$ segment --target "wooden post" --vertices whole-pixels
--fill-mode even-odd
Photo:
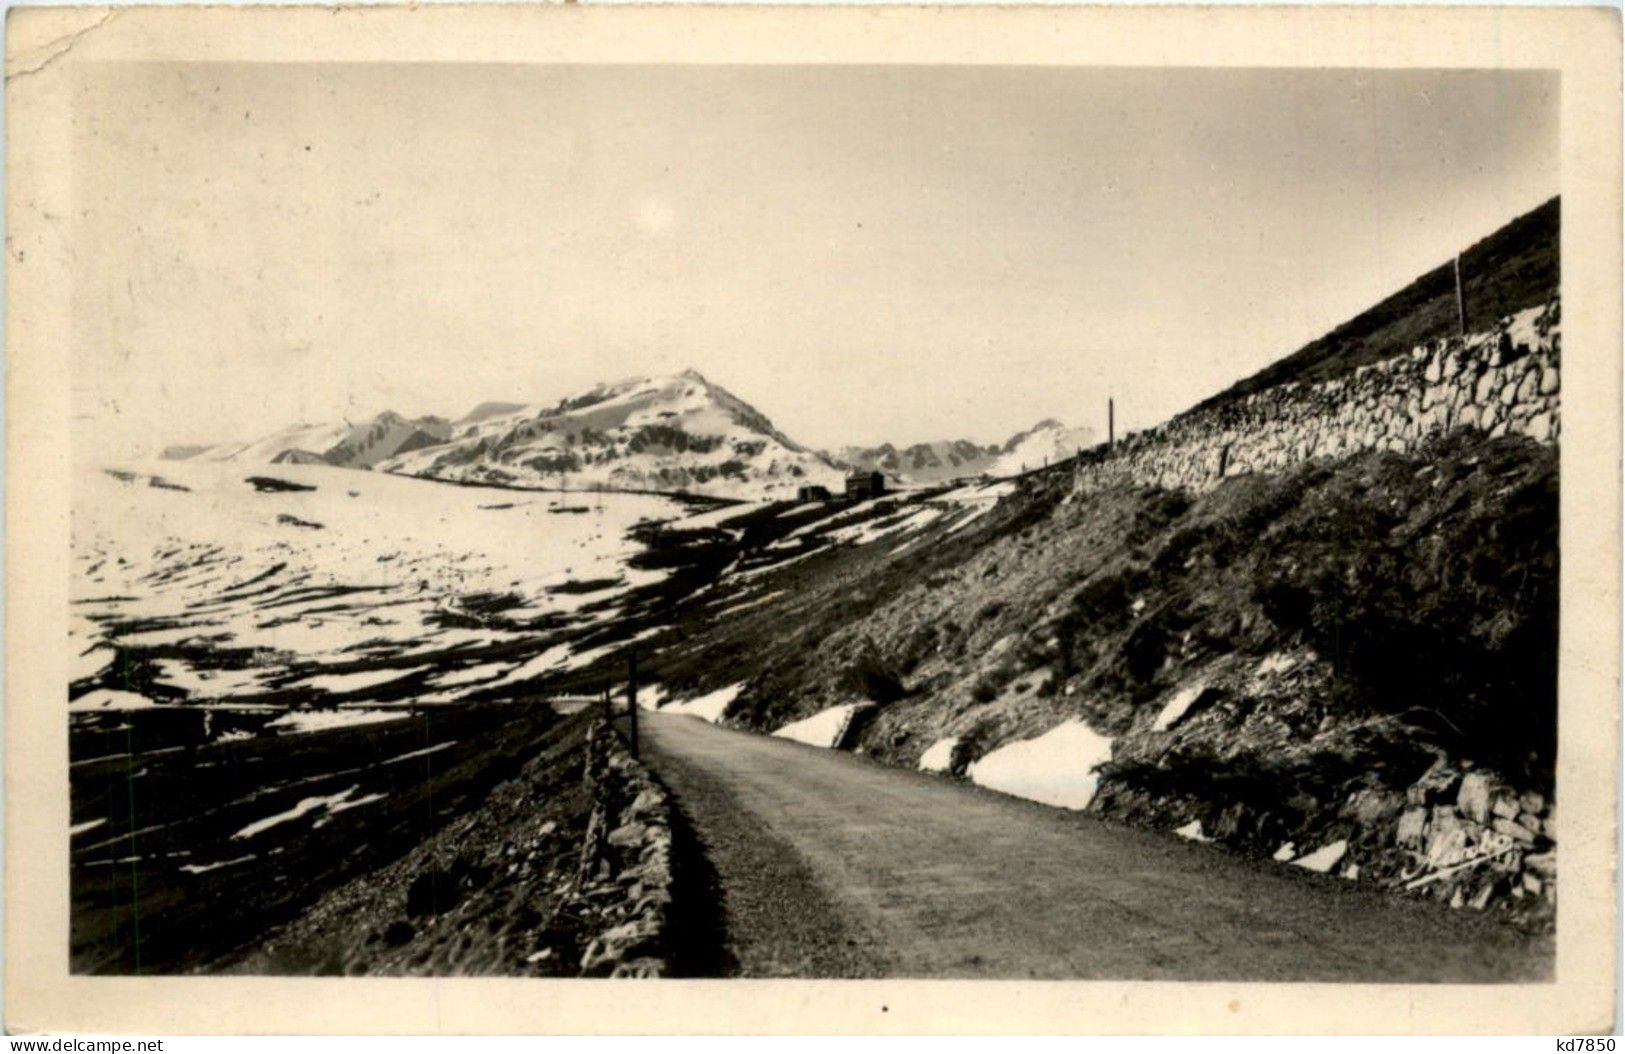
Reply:
[[[628,656],[628,671],[627,694],[629,717],[629,745],[634,758],[638,757],[638,715],[637,692],[637,664],[635,654]]]
[[[1114,399],[1108,398],[1108,449],[1114,449],[1115,439]]]
[[[1466,330],[1465,313],[1464,290],[1461,269],[1461,257],[1458,253],[1454,260],[1455,285],[1456,300],[1458,309],[1458,335],[1465,336]]]

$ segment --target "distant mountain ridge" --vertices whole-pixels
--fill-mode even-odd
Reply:
[[[915,444],[900,448],[888,442],[874,447],[849,446],[830,452],[830,459],[845,468],[862,471],[879,471],[903,484],[928,485],[971,476],[1006,476],[1058,462],[1099,441],[1094,431],[1087,428],[1069,428],[1055,419],[1045,419],[1027,430],[1015,434],[1002,444],[979,444],[965,438]]]
[[[846,447],[834,452],[815,451],[786,436],[758,409],[693,370],[671,375],[629,378],[599,385],[548,406],[504,401],[484,401],[455,421],[431,415],[412,419],[390,410],[360,424],[298,425],[248,443],[171,447],[166,458],[326,465],[377,470],[453,481],[556,488],[675,491],[739,498],[789,498],[804,484],[841,490],[846,473],[879,470],[896,485],[924,486],[985,474],[1009,475],[1057,461],[1094,442],[1093,432],[1046,420],[996,446],[960,439],[906,446]]]
[[[443,419],[431,415],[411,420],[389,410],[362,424],[298,425],[246,443],[227,443],[210,446],[173,446],[165,449],[160,457],[170,460],[231,461],[334,465],[338,467],[367,468],[398,454],[444,442],[451,434],[451,425]]]

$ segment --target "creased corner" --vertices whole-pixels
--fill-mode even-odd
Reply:
[[[8,70],[5,79],[8,84],[19,78],[39,73],[58,61],[74,49],[83,38],[107,24],[119,11],[115,8],[105,8],[93,22],[69,33],[60,36],[30,50],[43,53],[44,57],[28,65]]]

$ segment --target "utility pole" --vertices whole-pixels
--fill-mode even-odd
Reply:
[[[1458,253],[1454,259],[1455,292],[1458,311],[1458,335],[1465,336],[1466,331],[1464,291],[1461,269],[1461,257]]]
[[[1114,400],[1108,397],[1108,450],[1114,449],[1115,443],[1115,431]]]
[[[629,742],[632,755],[636,759],[639,753],[638,742],[637,667],[636,654],[628,656],[628,670],[627,693],[629,716]]]

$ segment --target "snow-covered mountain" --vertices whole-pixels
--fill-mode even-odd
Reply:
[[[819,453],[808,450],[778,431],[764,414],[691,369],[677,375],[634,378],[599,386],[545,409],[486,403],[454,425],[454,437],[449,443],[401,453],[376,465],[381,470],[449,480],[582,489],[677,491],[734,497],[775,498],[790,496],[804,483],[840,487],[842,471]]]
[[[875,447],[845,447],[831,453],[832,460],[856,470],[879,471],[900,482],[912,484],[932,484],[966,476],[974,476],[991,471],[1003,449],[995,445],[982,446],[968,440],[961,439],[916,444],[901,448],[888,443]]]
[[[1061,461],[1096,443],[1094,432],[1086,428],[1071,429],[1052,419],[1046,419],[1027,431],[1019,432],[1002,445],[982,445],[963,439],[922,443],[900,448],[888,443],[875,447],[844,447],[830,453],[831,459],[842,466],[862,470],[878,470],[902,484],[928,485],[973,475],[1008,476]]]
[[[1086,427],[1070,428],[1053,419],[1045,419],[1030,429],[1012,436],[1004,445],[991,471],[994,476],[1008,476],[1035,469],[1067,459],[1099,442],[1094,430]]]
[[[168,460],[227,461],[266,463],[326,464],[339,467],[369,468],[388,457],[444,442],[452,433],[452,425],[443,419],[429,416],[410,420],[392,411],[387,411],[362,424],[300,424],[248,442],[224,443],[211,446],[183,446],[166,448],[162,456]]]

